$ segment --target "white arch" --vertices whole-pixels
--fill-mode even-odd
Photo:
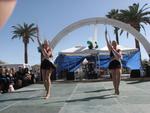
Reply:
[[[54,37],[50,43],[51,47],[54,49],[57,44],[58,44],[61,39],[69,33],[81,27],[92,24],[104,24],[104,25],[106,24],[114,26],[122,29],[132,34],[144,47],[149,56],[150,56],[150,44],[144,36],[131,26],[128,24],[126,24],[120,21],[112,19],[110,19],[102,17],[93,17],[95,18],[90,18],[81,20],[73,23],[66,27],[62,30]]]

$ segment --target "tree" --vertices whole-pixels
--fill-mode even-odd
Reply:
[[[13,34],[12,39],[13,39],[17,38],[22,39],[24,46],[24,63],[27,64],[28,64],[28,51],[27,53],[28,49],[29,39],[30,39],[34,42],[33,36],[34,37],[36,37],[37,28],[34,23],[30,24],[25,23],[22,25],[19,24],[15,26],[12,26],[13,29],[12,34]]]
[[[119,15],[118,17],[119,11],[118,9],[113,9],[109,12],[108,13],[106,16],[108,18],[119,20]],[[114,32],[116,36],[116,40],[119,45],[119,38],[118,34],[119,28],[117,27],[113,27],[115,28],[114,31]]]
[[[142,27],[145,32],[145,29],[143,25],[144,24],[150,24],[150,11],[146,11],[149,9],[150,9],[150,7],[147,7],[148,4],[143,5],[141,9],[139,6],[139,3],[134,3],[134,4],[128,7],[128,9],[122,10],[120,10],[119,19],[124,22],[131,25],[133,27],[138,31],[140,32],[140,31]],[[136,48],[140,49],[140,46],[138,40],[135,39]]]

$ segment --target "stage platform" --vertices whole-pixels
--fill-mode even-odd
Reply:
[[[135,81],[121,81],[120,88],[120,96],[114,95],[114,92],[111,81],[89,82],[72,82],[66,83],[60,82],[56,82],[52,84],[51,92],[51,96],[48,100],[44,100],[42,97],[44,94],[44,88],[42,84],[34,84],[20,89],[15,91],[14,93],[9,93],[1,94],[0,97],[0,113],[150,113],[150,82],[149,80],[145,81],[133,80]]]

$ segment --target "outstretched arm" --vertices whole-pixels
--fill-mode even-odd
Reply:
[[[105,37],[108,49],[110,52],[112,50],[112,46],[110,41],[108,41],[107,35],[107,31],[105,31]]]
[[[37,25],[37,40],[40,47],[42,48],[42,43],[40,42],[39,35],[39,30]]]
[[[44,50],[41,42],[39,38],[39,30],[37,25],[37,41],[41,50],[41,52],[46,58],[47,56],[46,51]]]

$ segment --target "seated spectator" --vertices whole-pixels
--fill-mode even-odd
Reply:
[[[16,72],[15,68],[11,68],[11,72],[14,79],[14,87],[16,87],[17,78],[16,73]]]
[[[31,69],[30,71],[31,78],[31,82],[32,84],[36,83],[36,80],[35,75]]]
[[[0,68],[0,77],[1,85],[0,83],[1,89],[1,93],[5,93],[8,92],[8,87],[9,87],[8,83],[9,85],[7,78],[5,74],[5,68]]]
[[[27,86],[27,85],[31,84],[32,78],[32,77],[28,68],[26,68],[24,69],[23,80],[23,86]]]
[[[8,92],[13,92],[14,90],[14,86],[15,80],[13,75],[13,71],[14,69],[13,68],[8,70],[9,78],[9,85]]]
[[[2,71],[2,67],[0,67],[0,94],[3,93],[4,84],[3,81]]]

